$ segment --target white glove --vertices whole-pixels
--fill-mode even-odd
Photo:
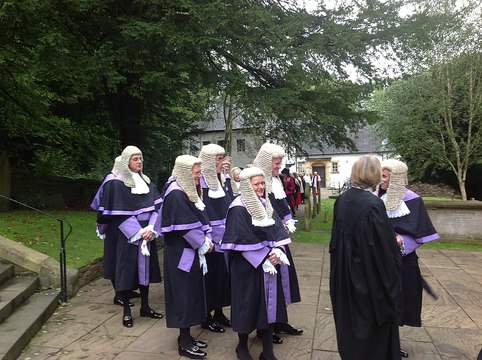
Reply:
[[[272,274],[272,275],[277,274],[277,271],[275,267],[270,261],[269,259],[266,259],[262,265],[263,269],[264,272]]]
[[[213,245],[213,243],[211,239],[207,237],[205,237],[205,241],[204,241],[203,245],[201,245],[198,249],[199,254],[202,255],[206,254],[211,248]]]
[[[146,256],[150,256],[150,253],[148,249],[147,242],[146,240],[143,240],[141,246],[141,251],[142,255]]]
[[[293,219],[289,219],[285,224],[286,229],[287,228],[290,233],[294,233],[296,231],[296,227],[295,225],[298,220]]]
[[[278,248],[273,248],[271,252],[276,254],[276,255],[280,260],[280,262],[284,264],[289,266],[290,264],[290,263],[286,255],[282,250]]]
[[[200,267],[202,270],[204,276],[208,271],[207,262],[204,254],[199,253],[199,256]],[[198,251],[199,252],[199,248]]]

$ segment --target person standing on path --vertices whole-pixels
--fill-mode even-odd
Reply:
[[[216,144],[209,144],[202,147],[199,157],[202,161],[201,171],[202,175],[200,181],[204,203],[206,207],[206,211],[212,230],[212,240],[214,243],[214,250],[205,256],[209,270],[205,277],[206,295],[207,308],[208,312],[206,321],[201,324],[201,328],[220,333],[226,332],[223,326],[231,327],[231,322],[223,312],[223,307],[229,306],[231,301],[230,296],[230,285],[227,264],[227,260],[224,253],[219,246],[225,231],[225,222],[228,208],[231,202],[233,197],[231,188],[226,188],[226,179],[223,172],[224,148]],[[214,311],[213,315],[210,313]]]
[[[372,193],[380,181],[382,172],[379,160],[373,156],[363,156],[353,164],[351,175],[352,187],[335,201],[332,234],[329,246],[330,256],[330,292],[339,353],[343,360],[391,360],[400,359],[400,346],[397,310],[400,287],[400,264],[401,258],[394,232],[382,201]]]
[[[261,147],[256,157],[253,161],[253,164],[262,170],[266,175],[265,179],[266,187],[266,197],[269,198],[273,208],[280,218],[287,231],[292,232],[296,231],[295,223],[297,222],[292,218],[292,214],[288,204],[282,182],[279,177],[282,162],[285,155],[283,148],[278,145],[270,143],[264,143]],[[285,244],[284,249],[291,266],[281,265],[281,273],[286,305],[301,301],[298,279],[294,262],[289,246]],[[304,329],[296,328],[287,322],[285,323],[279,323],[275,324],[274,331],[273,342],[280,345],[283,341],[277,334],[283,332],[290,335],[301,335]]]
[[[417,256],[416,249],[425,243],[440,238],[431,221],[422,199],[419,195],[406,188],[408,167],[401,161],[394,159],[390,159],[382,162],[382,179],[378,191],[378,196],[384,201],[388,216],[395,230],[402,254],[401,271],[401,299],[399,305],[400,317],[399,321],[401,326],[405,325],[415,327],[421,327],[422,296],[423,290],[423,282]],[[401,350],[401,357],[408,357],[406,350]]]
[[[235,351],[239,360],[253,360],[248,349],[248,335],[257,328],[262,339],[263,351],[258,358],[262,360],[276,360],[273,350],[273,331],[275,323],[286,323],[287,319],[286,307],[280,273],[280,264],[290,265],[284,249],[291,240],[279,218],[271,206],[270,201],[265,192],[265,178],[264,173],[260,168],[251,167],[241,171],[240,195],[234,200],[229,209],[226,222],[226,230],[221,245],[221,249],[228,252],[230,268],[232,299],[231,309],[233,330],[237,332],[239,341]]]
[[[105,246],[106,252],[103,263],[105,279],[112,279],[115,283],[114,287],[123,306],[123,326],[132,328],[133,324],[129,300],[130,295],[134,289],[140,288],[141,303],[140,316],[159,319],[164,316],[149,307],[149,283],[160,283],[161,277],[155,239],[159,236],[158,219],[158,211],[162,200],[155,186],[143,172],[143,159],[141,150],[134,146],[126,146],[121,155],[118,174],[109,178],[101,185],[102,189],[93,203],[97,203],[98,218],[97,223],[105,229]]]
[[[206,319],[207,314],[205,299],[204,274],[209,271],[206,261],[206,254],[212,250],[211,229],[205,210],[205,206],[201,198],[200,178],[201,174],[201,159],[188,155],[181,155],[176,158],[172,174],[165,186],[163,192],[163,201],[161,209],[161,232],[164,237],[164,281],[166,316],[166,327],[171,328],[178,328],[180,332],[178,339],[178,349],[179,355],[191,358],[203,358],[208,354],[201,349],[207,348],[207,343],[191,337],[190,327],[202,324]]]

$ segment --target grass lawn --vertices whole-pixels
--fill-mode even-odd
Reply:
[[[12,211],[8,212],[0,212],[0,235],[12,240],[23,244],[35,250],[48,255],[53,258],[59,260],[60,256],[60,223],[56,220],[39,213],[31,211]],[[103,241],[96,236],[95,224],[96,220],[96,213],[93,211],[48,211],[53,215],[59,218],[64,219],[70,223],[72,227],[72,232],[66,239],[65,245],[67,261],[67,265],[71,267],[78,268],[90,264],[94,260],[103,256]],[[64,222],[64,237],[66,237],[70,229],[68,224]]]
[[[48,255],[59,260],[60,240],[60,226],[58,221],[36,212],[28,211],[12,211],[0,213],[0,235],[23,244],[35,250]],[[72,225],[72,232],[66,240],[66,247],[67,265],[76,268],[84,266],[103,256],[103,241],[97,238],[95,231],[96,215],[94,211],[52,211],[53,215],[66,220]],[[333,213],[334,199],[324,199],[321,203],[321,211],[312,221],[311,232],[305,231],[304,217],[298,216],[297,230],[292,236],[293,242],[326,244],[330,242]],[[444,239],[426,244],[423,248],[428,249],[482,250],[482,242]],[[69,226],[64,224],[64,237],[69,233]],[[430,200],[443,200],[447,201],[447,199],[425,199]]]
[[[298,220],[297,227],[297,231],[292,236],[292,240],[295,242],[308,243],[317,243],[324,244],[329,243],[331,236],[331,232],[333,216],[333,206],[336,199],[321,199],[320,213],[312,220],[311,231],[309,232],[305,231],[305,227],[304,218],[300,216],[296,218]],[[443,239],[428,243],[422,246],[425,249],[446,249],[457,250],[482,251],[482,242],[468,239],[464,240],[459,239],[455,240],[449,239]],[[424,201],[452,201],[452,199],[436,198],[424,198]]]

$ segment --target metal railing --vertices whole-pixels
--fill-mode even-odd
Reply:
[[[62,302],[67,302],[67,284],[66,257],[65,244],[66,240],[72,231],[72,227],[70,223],[65,219],[60,218],[56,216],[23,203],[7,196],[0,194],[0,197],[27,208],[59,221],[60,225],[60,298]],[[65,237],[64,235],[64,222],[69,226],[69,231]]]

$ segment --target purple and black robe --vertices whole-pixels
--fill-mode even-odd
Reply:
[[[286,304],[288,305],[292,303],[300,302],[301,298],[298,279],[292,255],[288,245],[285,245],[284,250],[291,265],[289,266],[282,264],[281,265],[282,280],[284,284],[283,288],[287,290],[285,293]],[[283,224],[292,219],[292,214],[286,198],[280,199],[276,199],[274,193],[270,193],[269,198],[273,208],[281,220]]]
[[[208,272],[205,276],[206,298],[208,312],[222,307],[229,306],[231,302],[230,295],[230,280],[227,265],[227,260],[223,251],[221,250],[219,245],[224,235],[226,218],[227,212],[232,199],[223,186],[225,196],[218,198],[209,197],[209,188],[202,176],[200,182],[203,194],[203,201],[207,209],[205,209],[212,231],[212,240],[214,244],[214,248],[212,252],[206,254],[206,260],[208,267]]]
[[[170,328],[186,328],[201,324],[206,318],[207,312],[205,300],[205,292],[203,275],[199,260],[198,248],[203,245],[205,238],[211,236],[211,230],[208,219],[204,211],[199,210],[176,181],[172,180],[166,184],[161,211],[161,232],[164,237],[164,286],[165,294],[166,326]],[[208,273],[212,270],[208,266]]]
[[[132,194],[131,189],[125,185],[122,177],[109,174],[104,180],[91,205],[93,209],[97,210],[97,226],[100,234],[105,235],[104,244],[104,256],[103,260],[104,278],[115,280],[114,288],[118,291],[137,289],[139,285],[145,285],[161,282],[161,276],[155,239],[147,243],[147,248],[151,256],[143,255],[141,251],[142,238],[134,241],[134,237],[145,227],[152,225],[155,231],[159,234],[159,229],[157,224],[159,208],[162,200],[154,184],[149,183],[149,194]]]
[[[416,253],[416,249],[425,243],[438,239],[440,237],[433,225],[426,209],[422,197],[407,188],[403,200],[411,213],[400,217],[389,218],[392,224],[396,233],[403,237],[405,251],[402,257],[401,269],[401,286],[402,288],[400,305],[400,325],[406,325],[416,327],[421,327],[421,316],[423,291],[422,278],[418,262],[418,257]],[[382,196],[384,192],[381,192],[378,196]]]
[[[283,250],[291,241],[277,214],[273,212],[274,225],[264,227],[254,226],[252,222],[252,218],[245,207],[242,196],[238,196],[232,203],[228,212],[226,223],[226,230],[221,245],[221,249],[228,252],[229,256],[231,283],[231,320],[233,330],[241,334],[248,334],[257,329],[263,330],[268,328],[269,324],[280,322],[287,322],[287,316],[285,294],[279,265],[276,266],[277,274],[264,273],[262,265],[273,248],[279,248]]]

